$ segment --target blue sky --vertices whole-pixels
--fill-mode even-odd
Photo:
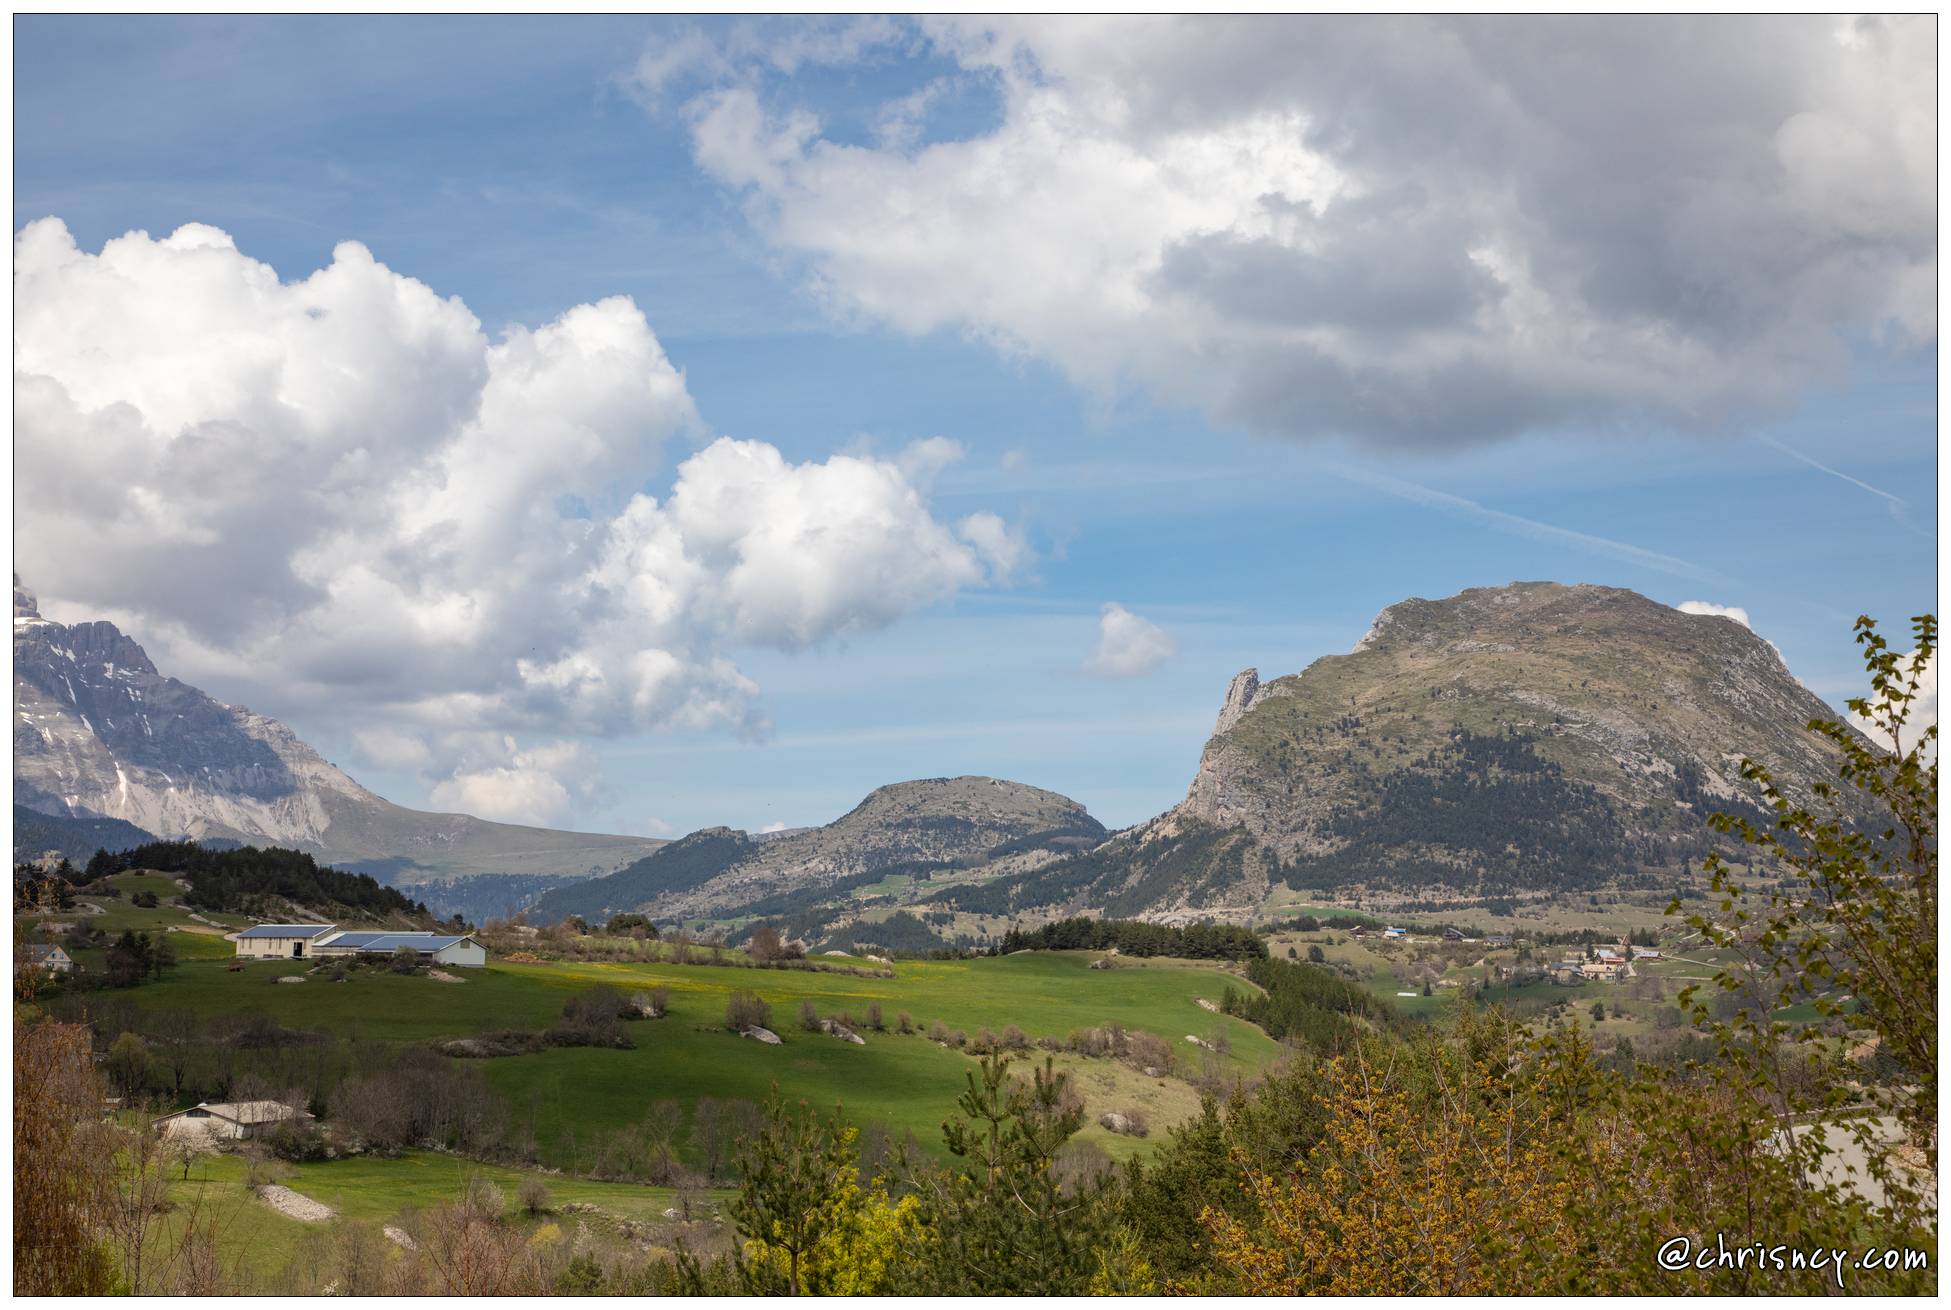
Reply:
[[[1472,214],[1471,250],[1517,231],[1551,305],[1573,300],[1593,358],[1563,373],[1506,334],[1419,335],[1330,304],[1341,275],[1376,280],[1356,230],[1292,234],[1254,211],[1224,254],[1293,238],[1316,252],[1293,274],[1325,307],[1275,335],[1239,299],[1173,300],[1152,280],[1142,315],[1036,296],[1003,272],[962,276],[983,259],[1036,261],[1037,227],[991,237],[940,222],[942,248],[880,258],[899,241],[853,241],[885,218],[875,187],[895,188],[923,213],[971,193],[974,161],[932,146],[993,142],[985,167],[1041,177],[1034,115],[1052,102],[1103,157],[1187,172],[1176,150],[1323,109],[1306,64],[1220,93],[1166,41],[1115,30],[1091,36],[655,20],[21,19],[16,20],[15,229],[56,216],[85,255],[125,233],[208,224],[290,284],[329,264],[343,241],[472,311],[487,338],[619,294],[633,299],[701,418],[644,461],[639,491],[667,498],[678,462],[720,435],[770,444],[792,465],[945,437],[963,452],[926,483],[927,509],[944,524],[993,513],[1027,549],[1023,558],[867,623],[839,622],[807,642],[724,641],[771,727],[765,735],[676,720],[564,726],[482,717],[480,741],[426,719],[426,697],[348,675],[333,695],[290,688],[261,663],[269,638],[213,621],[188,626],[84,574],[29,578],[61,618],[109,612],[211,693],[279,716],[374,788],[408,805],[501,794],[454,780],[555,767],[563,786],[543,808],[504,814],[630,832],[825,822],[889,780],[967,772],[1009,777],[1071,794],[1112,826],[1146,819],[1181,798],[1229,676],[1250,665],[1273,677],[1348,648],[1388,603],[1521,579],[1587,581],[1741,608],[1808,685],[1834,701],[1856,690],[1850,621],[1865,611],[1893,624],[1935,605],[1936,330],[1890,308],[1920,266],[1934,278],[1934,232],[1861,233],[1854,218],[1759,194],[1755,257],[1664,240],[1625,276],[1614,267],[1645,230],[1624,219],[1616,232],[1563,197],[1582,185],[1493,140],[1465,171],[1435,168],[1400,105],[1344,107],[1347,143],[1280,162],[1290,178],[1323,161],[1385,198],[1403,178],[1420,199],[1382,228],[1426,243],[1437,282],[1451,215]],[[1832,69],[1825,53],[1783,84],[1745,65],[1724,80],[1752,88],[1734,109],[1702,97],[1699,114],[1879,114],[1853,87],[1888,70]],[[1163,629],[1174,652],[1134,677],[1089,672],[1107,602]],[[1106,111],[1096,69],[1146,69],[1184,94]],[[1692,206],[1699,164],[1655,139],[1662,162],[1633,188]],[[1826,223],[1867,250],[1847,279],[1803,273]],[[1683,42],[1703,88],[1758,34],[1738,31]],[[1683,341],[1712,367],[1652,350],[1611,379],[1610,335]],[[1215,260],[1197,213],[1166,252]],[[1337,365],[1279,351],[1328,333]],[[920,93],[919,122],[894,136],[888,107]],[[1522,225],[1492,213],[1486,195],[1525,194]],[[370,743],[396,726],[421,744],[390,755]],[[1906,35],[1882,33],[1879,57],[1902,69]],[[1693,281],[1652,305],[1660,276],[1677,268]],[[1048,253],[1062,276],[1089,230]],[[1855,161],[1782,159],[1847,178]],[[1516,75],[1481,59],[1475,74],[1508,90]],[[1527,88],[1542,116],[1564,89]],[[1456,349],[1412,376],[1407,357]],[[1160,191],[1160,212],[1198,198]],[[1313,201],[1316,221],[1353,206]],[[1488,399],[1461,377],[1496,379]]]

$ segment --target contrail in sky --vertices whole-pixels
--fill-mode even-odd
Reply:
[[[1499,531],[1563,545],[1695,581],[1725,583],[1728,578],[1687,561],[1627,543],[1588,534],[1493,509],[1471,500],[1382,474],[1343,468],[1330,468],[1336,475],[1405,501],[1454,511],[1475,519]]]
[[[1904,527],[1914,532],[1921,532],[1910,516],[1910,507],[1904,499],[1827,465],[1776,439],[1769,437],[1760,437],[1763,443],[1817,470],[1855,486],[1884,500],[1894,518]]]

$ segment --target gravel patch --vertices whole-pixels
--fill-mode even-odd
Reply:
[[[305,1222],[322,1222],[333,1218],[336,1213],[332,1208],[281,1185],[267,1184],[257,1188],[259,1197],[275,1209],[289,1217]]]

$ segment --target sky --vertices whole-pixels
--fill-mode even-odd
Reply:
[[[1850,623],[1866,612],[1895,632],[1936,604],[1936,36],[1933,19],[1244,19],[17,18],[15,28],[16,568],[52,619],[112,618],[185,682],[278,718],[389,799],[519,822],[656,835],[827,822],[888,781],[974,772],[1066,793],[1117,828],[1181,799],[1232,674],[1283,675],[1349,649],[1388,604],[1522,579],[1601,583],[1741,617],[1832,703],[1861,690]]]

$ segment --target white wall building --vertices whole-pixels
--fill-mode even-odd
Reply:
[[[360,955],[390,956],[403,947],[412,949],[431,963],[462,968],[484,967],[487,961],[484,948],[470,936],[417,931],[362,930],[345,932],[332,925],[259,925],[238,933],[235,939],[238,958],[261,959],[324,958]]]
[[[280,959],[305,958],[312,954],[312,946],[318,939],[338,931],[333,924],[261,924],[240,932],[235,939],[237,957],[256,959]]]

